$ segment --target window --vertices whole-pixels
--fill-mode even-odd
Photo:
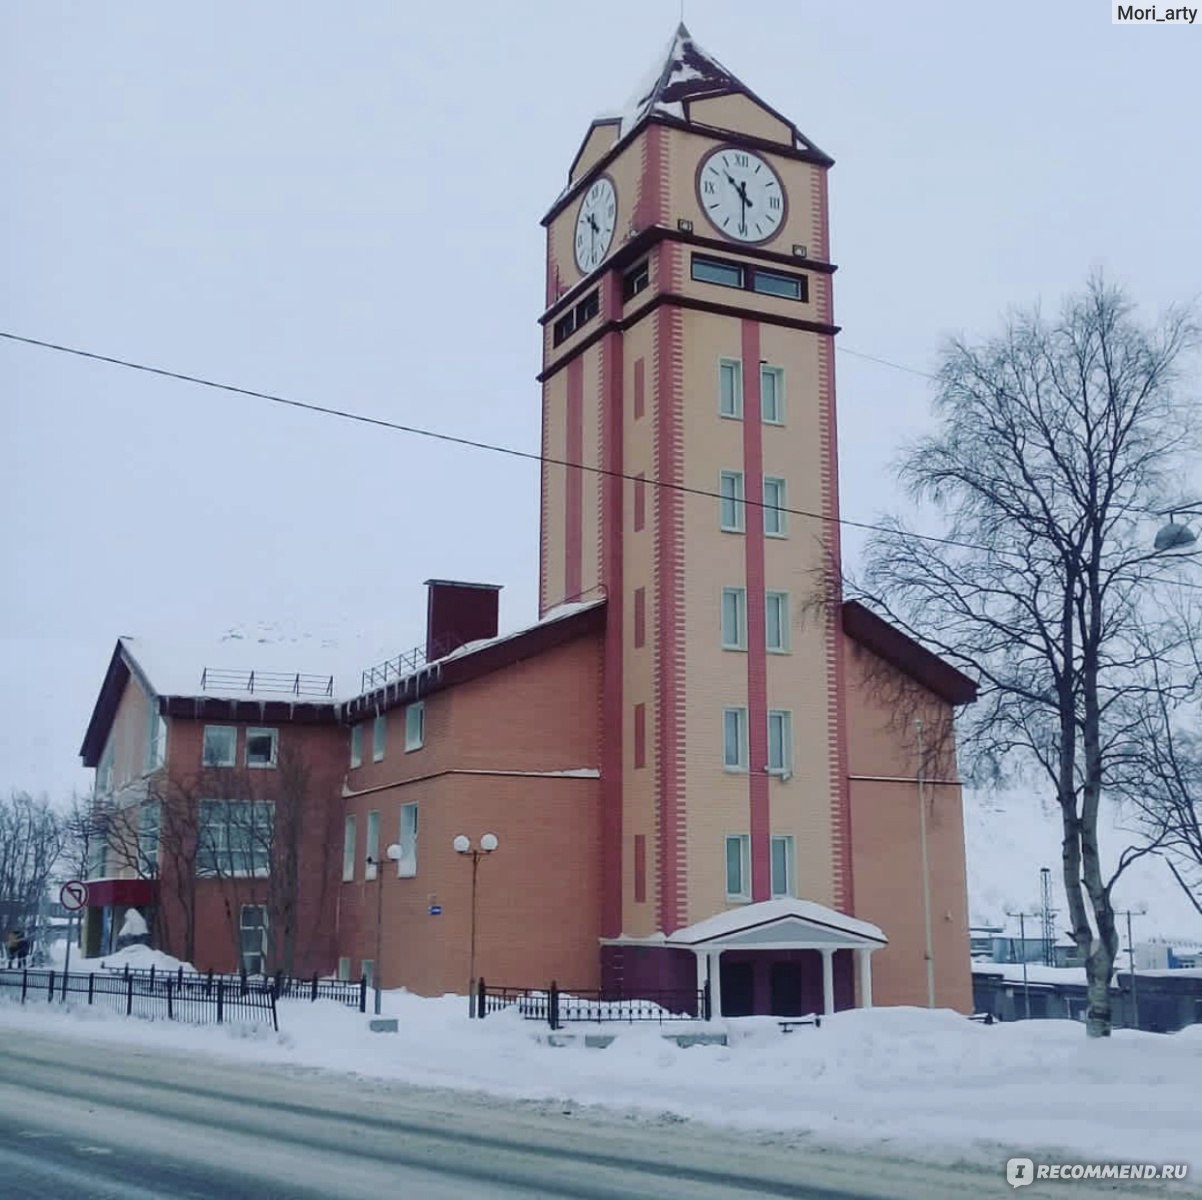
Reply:
[[[623,301],[629,301],[640,292],[649,286],[649,260],[645,259],[627,272],[623,278],[622,295]]]
[[[157,770],[164,766],[166,757],[166,744],[167,730],[165,721],[155,706],[157,702],[155,698],[151,696],[150,701],[151,706],[147,745],[146,771],[151,772]]]
[[[792,836],[772,836],[771,841],[771,888],[773,898],[794,896],[794,840]]]
[[[96,792],[100,795],[106,795],[111,793],[113,787],[114,767],[114,754],[111,742],[105,747],[97,768],[96,779]]]
[[[377,879],[379,864],[379,844],[380,812],[372,810],[367,814],[365,856],[365,879],[370,881]]]
[[[203,765],[207,767],[234,767],[236,762],[236,745],[237,729],[233,726],[217,726],[205,725],[203,736]]]
[[[768,768],[769,772],[786,776],[791,773],[792,759],[791,713],[783,710],[770,710],[768,714]]]
[[[400,831],[399,842],[401,854],[397,862],[397,877],[415,877],[417,872],[418,803],[412,802],[400,805]]]
[[[226,877],[268,875],[270,868],[273,842],[274,804],[269,802],[202,800],[200,806],[196,864],[198,874]]]
[[[694,255],[692,259],[691,273],[694,280],[738,288],[743,288],[744,284],[743,268],[737,264]]]
[[[137,835],[138,842],[139,874],[146,878],[155,878],[158,873],[158,856],[160,835],[161,807],[158,802],[149,802],[142,805],[139,811]]]
[[[350,743],[350,767],[355,768],[361,766],[363,759],[363,724],[357,724],[352,727]]]
[[[790,648],[789,598],[788,593],[779,591],[767,591],[766,596],[766,649],[771,652],[786,653]]]
[[[721,416],[739,419],[743,414],[742,363],[738,360],[721,359],[719,365],[719,412]]]
[[[785,479],[777,477],[765,477],[763,484],[764,510],[764,533],[769,536],[784,537],[786,533],[785,509],[787,505]]]
[[[421,748],[424,744],[424,702],[418,702],[408,706],[405,710],[405,751],[410,752]]]
[[[726,893],[728,899],[746,900],[750,897],[750,835],[732,835],[725,838],[726,874]]]
[[[599,313],[599,289],[595,289],[590,294],[582,299],[572,310],[556,321],[553,327],[553,345],[558,346],[591,319]]]
[[[95,831],[89,836],[88,847],[87,878],[91,879],[104,878],[106,874],[107,840],[102,832]]]
[[[783,399],[783,368],[761,365],[761,419],[765,424],[784,424]]]
[[[385,754],[385,746],[387,726],[387,719],[385,714],[379,714],[374,718],[372,730],[372,762],[378,762],[383,761]]]
[[[634,725],[633,754],[634,768],[639,769],[644,768],[646,764],[646,707],[644,703],[639,703],[634,706]]]
[[[343,863],[342,878],[344,882],[355,880],[355,866],[357,854],[357,819],[354,814],[350,814],[345,817]]]
[[[746,588],[724,588],[722,594],[721,621],[722,645],[724,649],[746,650]]]
[[[337,979],[340,981],[349,981],[351,972],[351,963],[352,961],[350,957],[339,957],[337,969]]]
[[[729,707],[724,709],[723,722],[723,761],[725,769],[742,771],[747,769],[747,709],[742,707]]]
[[[275,767],[277,762],[278,740],[278,733],[277,729],[261,728],[248,728],[246,736],[246,764],[248,768],[256,768]]]
[[[374,987],[375,983],[375,962],[371,959],[363,959],[361,962],[361,976],[365,980],[368,987]]]
[[[803,301],[808,298],[807,280],[802,276],[755,269],[752,273],[752,289],[758,293]]]
[[[241,969],[248,975],[264,975],[267,950],[268,920],[267,907],[260,905],[242,905],[240,919],[240,937]]]
[[[720,477],[720,528],[725,531],[742,532],[745,526],[744,495],[744,480],[742,472],[722,471]]]
[[[645,359],[640,357],[634,361],[633,380],[633,416],[635,420],[641,419],[645,414]]]
[[[633,600],[633,639],[635,648],[641,648],[645,645],[646,633],[646,600],[645,587],[635,588]]]

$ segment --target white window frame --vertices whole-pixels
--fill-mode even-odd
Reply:
[[[790,623],[790,599],[788,591],[767,590],[765,594],[765,642],[766,650],[771,653],[785,654],[791,652]],[[773,628],[772,611],[774,601],[776,602],[777,614],[776,629]],[[779,635],[777,643],[773,644],[772,635],[775,631]]]
[[[719,477],[719,489],[720,503],[719,526],[722,531],[740,533],[745,532],[745,489],[743,471],[722,470]],[[728,504],[733,505],[733,520],[728,523],[725,511]],[[728,495],[728,481],[730,486]]]
[[[195,867],[197,876],[207,878],[266,878],[270,876],[274,847],[275,805],[273,801],[258,801],[207,798],[200,800],[198,834]],[[250,835],[246,845],[236,844],[232,835],[244,833]]]
[[[367,815],[365,838],[365,880],[372,881],[378,877],[379,871],[379,856],[380,812],[376,810],[370,810]]]
[[[239,937],[239,966],[249,975],[261,975],[266,973],[269,929],[269,914],[266,904],[242,904],[240,908]],[[258,930],[260,934],[260,950],[247,952],[245,946],[245,934]],[[261,922],[247,926],[246,921],[246,914],[252,910],[262,913]],[[259,960],[259,970],[251,970],[246,963],[248,953],[253,956],[257,956]]]
[[[158,712],[157,697],[151,695],[148,700],[150,706],[146,761],[146,772],[150,773],[162,768],[166,761],[167,730],[165,718]]]
[[[773,835],[771,839],[771,857],[770,866],[772,898],[792,897],[796,895],[795,872],[795,841],[792,835]],[[777,847],[783,848],[785,877],[784,882],[784,890],[779,890],[780,881],[777,872]]]
[[[405,752],[408,753],[422,748],[424,744],[425,706],[424,701],[418,701],[407,706],[405,710]]]
[[[145,873],[145,878],[156,878],[158,874],[158,861],[161,833],[161,802],[148,800],[139,807],[137,835],[139,875]]]
[[[385,758],[387,735],[387,713],[379,713],[374,718],[372,725],[372,762],[382,762]]]
[[[747,646],[747,590],[743,587],[726,587],[722,591],[720,616],[721,642],[723,649],[744,651]],[[728,618],[728,602],[733,605],[734,621],[733,637]]]
[[[114,747],[110,740],[103,751],[96,770],[95,792],[98,796],[108,796],[113,791],[114,777]]]
[[[763,480],[763,501],[764,527],[765,537],[787,537],[787,486],[784,477],[765,476]],[[770,486],[774,486],[777,493],[775,500],[769,502],[768,491]],[[769,529],[770,515],[776,528]]]
[[[767,715],[768,725],[768,735],[767,750],[768,756],[767,771],[784,779],[791,777],[793,769],[793,745],[792,714],[791,710],[769,710]],[[780,725],[782,731],[781,740],[782,761],[774,763],[772,759],[772,732],[774,724]]]
[[[353,725],[350,732],[350,765],[352,769],[360,767],[363,761],[363,733],[364,723],[360,722]]]
[[[761,363],[760,369],[761,381],[760,393],[761,399],[761,423],[772,425],[785,425],[784,406],[784,368]],[[764,381],[766,377],[771,377],[774,381],[775,413],[770,415],[764,401],[765,394]]]
[[[244,756],[247,769],[272,769],[276,767],[278,759],[278,729],[265,727],[247,727],[244,742]],[[252,762],[250,756],[250,742],[252,737],[260,737],[266,735],[270,736],[271,748],[269,762]]]
[[[361,977],[366,980],[366,985],[370,988],[375,986],[375,959],[361,959]]]
[[[417,849],[419,826],[418,801],[401,804],[399,814],[399,830],[398,843],[401,849],[401,854],[397,861],[397,878],[411,878],[417,875]]]
[[[237,756],[238,727],[234,725],[216,724],[212,725],[206,724],[203,729],[202,740],[202,766],[206,768],[227,768],[236,766]],[[229,755],[228,761],[209,761],[209,741],[210,731],[228,732],[231,736]]]
[[[724,769],[729,772],[746,772],[748,756],[748,711],[746,706],[726,706],[723,710],[721,733],[722,755]],[[736,723],[735,727],[737,740],[738,761],[733,763],[729,761],[727,753],[728,745],[728,730],[732,716]]]
[[[349,981],[351,976],[351,967],[352,959],[341,955],[338,959],[337,972],[337,979],[340,981]]]
[[[724,839],[724,852],[723,867],[725,896],[728,901],[748,901],[751,895],[750,880],[751,867],[750,860],[750,836],[746,834],[727,835]],[[739,869],[739,890],[731,890],[731,875],[730,868],[732,843],[738,843]]]
[[[352,813],[345,816],[342,878],[342,882],[353,882],[355,878],[355,866],[357,858],[357,815]]]
[[[722,418],[739,420],[743,418],[744,394],[742,374],[742,363],[740,359],[722,358],[719,360],[718,381],[718,406],[719,414]],[[724,382],[728,371],[732,380],[730,407],[728,407],[724,393]]]

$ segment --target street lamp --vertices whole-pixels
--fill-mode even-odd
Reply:
[[[366,857],[367,866],[376,866],[377,896],[376,946],[373,970],[374,1004],[374,1012],[378,1017],[381,1012],[380,961],[382,947],[382,884],[383,876],[382,865],[371,854]],[[388,845],[385,853],[388,861],[398,861],[402,856],[402,847],[396,843]]]
[[[1158,514],[1170,518],[1156,533],[1154,541],[1154,549],[1158,552],[1181,551],[1193,548],[1197,542],[1197,534],[1186,524],[1177,522],[1177,516],[1202,516],[1202,511],[1192,505],[1188,504],[1176,509],[1166,510]]]
[[[480,858],[498,849],[499,841],[494,833],[485,833],[480,840],[480,849],[473,849],[470,837],[462,834],[456,836],[453,840],[453,848],[459,854],[464,856],[471,855],[472,861],[469,974],[469,1015],[474,1015],[475,967],[476,942],[477,884],[477,872]]]

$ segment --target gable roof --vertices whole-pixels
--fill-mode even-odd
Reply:
[[[827,161],[833,162],[798,130],[793,123],[765,102],[716,58],[697,43],[682,21],[674,34],[665,55],[641,83],[620,112],[599,117],[599,121],[620,121],[619,140],[623,139],[653,114],[687,121],[687,101],[736,94],[744,95],[787,125],[793,134],[795,148],[807,151]]]
[[[978,689],[977,683],[897,627],[880,617],[857,600],[844,601],[842,608],[843,631],[852,639],[951,705],[957,706],[976,701]]]
[[[779,938],[842,941],[850,939],[885,944],[887,939],[879,927],[869,922],[851,917],[813,901],[797,898],[783,897],[745,905],[722,912],[674,932],[664,940],[670,944],[693,945],[732,940],[772,940],[773,930]]]

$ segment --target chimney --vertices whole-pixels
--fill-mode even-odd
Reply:
[[[426,581],[428,594],[426,657],[431,661],[469,642],[497,637],[499,612],[499,585],[430,579]]]

